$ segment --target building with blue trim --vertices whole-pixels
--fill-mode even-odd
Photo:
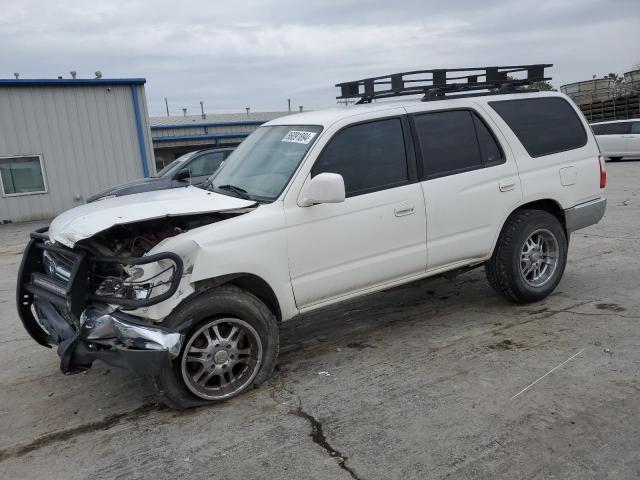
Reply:
[[[170,163],[179,156],[190,151],[207,148],[236,146],[260,125],[269,120],[289,114],[285,112],[258,112],[247,114],[212,114],[184,116],[156,117],[150,117],[151,130],[157,169],[159,170]]]
[[[155,174],[155,161],[144,87],[145,78],[89,79],[60,79],[0,79],[0,222],[32,220],[50,218],[63,211],[83,203],[87,197],[108,187],[137,178]]]

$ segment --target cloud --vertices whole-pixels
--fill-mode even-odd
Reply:
[[[152,115],[163,113],[165,95],[176,112],[184,106],[194,113],[203,99],[208,111],[239,111],[250,105],[254,111],[284,109],[287,98],[310,109],[333,105],[338,91],[332,85],[341,81],[411,69],[544,62],[555,63],[553,73],[555,86],[612,72],[622,73],[640,60],[640,52],[633,41],[640,21],[640,4],[636,1],[561,0],[552,2],[490,1],[481,2],[465,0],[447,3],[424,1],[391,2],[378,0],[305,2],[295,1],[187,1],[114,1],[104,2],[65,0],[53,2],[0,0],[0,58],[7,77],[17,70],[24,77],[55,77],[76,69],[81,76],[91,76],[95,70],[102,70],[106,76],[146,76],[148,101]]]

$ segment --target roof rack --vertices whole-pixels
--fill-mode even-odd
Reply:
[[[358,98],[357,104],[370,103],[374,99],[386,98],[409,95],[424,94],[422,101],[436,100],[446,98],[446,94],[487,90],[487,93],[472,93],[464,96],[469,96],[506,93],[511,93],[521,87],[535,82],[551,80],[551,77],[545,77],[545,68],[552,67],[552,64],[535,64],[531,65],[482,67],[446,69],[418,70],[368,78],[336,84],[341,90],[341,95],[336,99],[349,99]],[[526,71],[526,78],[515,78],[513,74],[520,76]],[[414,78],[425,74],[430,74],[430,78]]]

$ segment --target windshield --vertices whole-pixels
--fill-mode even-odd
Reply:
[[[208,185],[216,192],[261,201],[274,201],[284,189],[306,153],[317,138],[323,127],[304,125],[302,126],[268,126],[260,127],[247,138],[239,146],[227,159],[217,173],[213,175]]]
[[[179,157],[161,170],[156,174],[156,177],[170,177],[177,172],[184,163],[193,156],[196,152],[189,152]]]

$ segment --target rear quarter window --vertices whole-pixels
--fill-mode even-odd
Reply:
[[[587,141],[587,135],[582,123],[575,111],[565,99],[557,97],[541,97],[525,99],[494,101],[488,103],[500,116],[511,129],[525,148],[531,157],[539,157],[583,147]]]

